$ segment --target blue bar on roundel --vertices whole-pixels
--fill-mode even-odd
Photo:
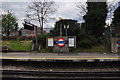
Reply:
[[[65,41],[54,41],[55,44],[65,44],[63,43],[67,44],[69,42]]]
[[[120,41],[117,41],[117,44],[120,44]]]

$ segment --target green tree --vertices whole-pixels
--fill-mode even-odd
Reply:
[[[77,23],[79,21],[68,19],[64,19],[60,21],[58,21],[55,23],[55,27],[53,31],[50,32],[54,35],[52,36],[59,36],[60,34],[60,23],[62,27],[62,34],[63,32],[62,36],[65,36],[65,32],[66,32],[64,28],[64,25],[67,25],[65,26],[69,25],[68,32],[68,36],[76,36],[76,39],[77,47],[84,47],[82,48],[90,47],[94,45],[96,45],[97,41],[97,39],[93,36],[89,34],[87,34],[87,31],[83,28],[85,27],[80,27],[79,25],[81,24]]]
[[[52,36],[59,36],[60,34],[60,23],[62,28],[62,34],[63,32],[62,36],[65,36],[66,29],[65,31],[64,25],[67,25],[65,26],[69,25],[68,32],[68,36],[76,36],[76,39],[77,47],[84,47],[82,48],[90,47],[94,45],[96,45],[97,41],[98,42],[96,38],[93,36],[89,34],[87,34],[87,31],[83,28],[85,27],[80,27],[80,24],[76,22],[78,22],[79,21],[68,19],[64,19],[60,21],[58,21],[55,23],[55,27],[53,31],[50,32],[54,35]]]
[[[120,5],[115,11],[114,13],[113,24],[115,24],[115,25],[120,22]]]
[[[67,35],[70,36],[77,36],[75,37],[79,38],[78,35],[80,31],[79,23],[76,23],[79,21],[68,19],[64,19],[60,21],[58,21],[55,23],[55,27],[53,31],[52,32],[54,36],[59,36],[60,34],[60,24],[62,28],[62,36],[65,36],[66,34],[66,28],[63,27],[67,26],[66,27],[69,25],[69,28],[67,30]]]
[[[83,17],[85,21],[84,26],[88,34],[94,35],[96,37],[101,37],[104,31],[105,22],[107,13],[107,9],[106,6],[107,8],[106,2],[87,2],[88,6],[88,10],[87,15],[86,15]]]
[[[12,32],[13,30],[17,30],[18,29],[18,25],[17,20],[13,13],[8,11],[8,13],[7,14],[3,14],[2,17],[2,33],[7,35],[9,38],[10,32]]]

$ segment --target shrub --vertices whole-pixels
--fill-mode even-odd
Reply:
[[[42,45],[41,46],[41,48],[45,48],[46,46],[46,38],[47,36],[51,36],[53,34],[41,34],[43,35],[38,35],[38,44]],[[34,38],[33,41],[33,43],[36,43],[36,38]]]
[[[77,47],[81,47],[86,48],[91,47],[98,44],[99,43],[101,43],[101,38],[97,38],[94,36],[90,34],[83,28],[82,27],[77,37],[78,41],[77,39]]]
[[[97,39],[97,43],[100,44],[102,44],[102,37],[98,37]]]
[[[98,41],[95,37],[91,35],[91,37],[89,34],[88,38],[91,42],[91,45],[96,45]]]
[[[84,39],[80,40],[78,43],[78,47],[82,47],[87,48],[92,46],[91,42],[92,41],[87,38]]]

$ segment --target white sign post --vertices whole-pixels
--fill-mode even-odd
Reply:
[[[75,42],[74,38],[70,38],[68,39],[69,41],[69,47],[75,47],[75,43],[73,42]]]
[[[48,47],[53,47],[53,38],[48,38]]]

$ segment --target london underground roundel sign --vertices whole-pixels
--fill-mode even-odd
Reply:
[[[119,41],[118,39],[117,44],[119,44],[120,47],[120,39]]]
[[[54,42],[60,47],[64,47],[67,42],[67,40],[66,42],[64,38],[58,38],[57,41]]]

